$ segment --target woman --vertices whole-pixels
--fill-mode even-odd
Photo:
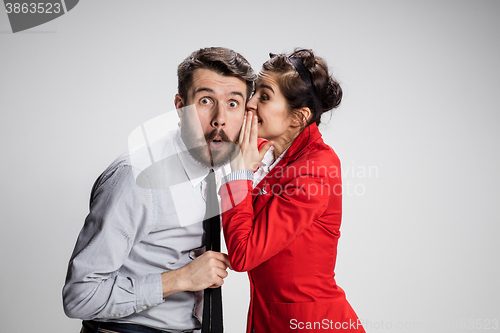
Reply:
[[[334,271],[341,218],[341,180],[339,159],[331,147],[324,143],[317,126],[323,113],[337,107],[341,101],[342,91],[338,83],[329,75],[326,63],[309,50],[297,50],[289,56],[275,55],[264,64],[257,81],[255,94],[248,103],[246,117],[240,136],[241,158],[231,163],[232,173],[225,177],[221,191],[223,228],[232,268],[237,271],[248,271],[251,285],[251,300],[248,318],[247,332],[287,332],[303,329],[320,332],[338,330],[354,332],[364,332],[342,289],[335,284]],[[259,142],[257,137],[267,139],[267,143]]]

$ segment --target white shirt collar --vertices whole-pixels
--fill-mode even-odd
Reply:
[[[267,174],[279,163],[286,153],[288,149],[288,147],[273,163],[274,157],[273,153],[274,151],[274,147],[272,146],[265,154],[258,169],[257,170],[254,175],[254,183],[253,185],[254,187],[259,184],[262,179],[264,179]]]

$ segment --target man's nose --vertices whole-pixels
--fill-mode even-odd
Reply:
[[[223,127],[225,126],[226,118],[226,110],[223,104],[218,103],[217,102],[214,108],[214,112],[215,112],[211,122],[212,127],[219,128],[219,127]]]

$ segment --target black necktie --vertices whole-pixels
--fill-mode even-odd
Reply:
[[[220,227],[219,204],[217,195],[214,170],[212,168],[207,176],[206,201],[206,212],[204,221],[205,239],[206,250],[208,250],[220,252]],[[222,316],[222,310],[221,287],[217,288],[207,288],[204,292],[204,306],[202,324],[202,333],[223,333]]]

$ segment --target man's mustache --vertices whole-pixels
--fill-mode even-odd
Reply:
[[[223,129],[217,130],[219,129],[214,129],[213,131],[205,135],[205,139],[207,142],[212,141],[215,137],[219,136],[223,142],[229,142],[233,143],[233,142],[226,134]]]

